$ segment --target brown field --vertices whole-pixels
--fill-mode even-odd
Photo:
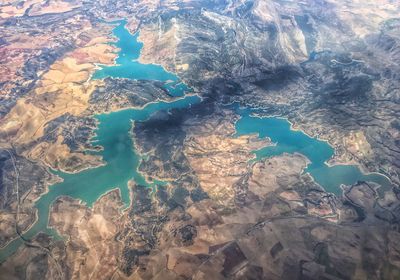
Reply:
[[[108,64],[113,63],[115,55],[107,37],[94,37],[86,44],[70,53],[66,57],[55,62],[48,72],[44,73],[36,88],[29,97],[19,99],[16,105],[11,110],[0,122],[0,134],[5,136],[1,139],[6,143],[11,142],[15,144],[27,144],[42,138],[47,123],[67,113],[74,115],[81,115],[87,108],[90,95],[103,81],[89,81],[91,74],[96,70],[96,64]],[[68,168],[69,158],[82,163],[78,169],[87,168],[92,165],[101,165],[101,160],[96,157],[70,152],[68,147],[62,143],[62,139],[58,139],[56,143],[41,142],[33,146],[26,154],[28,158],[41,161],[47,165],[66,171],[74,172]]]

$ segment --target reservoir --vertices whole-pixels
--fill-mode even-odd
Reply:
[[[200,97],[193,95],[182,96],[189,88],[181,82],[177,76],[164,70],[161,66],[149,64],[145,65],[133,60],[138,58],[142,44],[136,40],[138,35],[131,35],[124,27],[126,21],[120,21],[115,29],[114,33],[120,41],[116,43],[120,50],[116,66],[106,66],[97,71],[92,78],[97,79],[108,77],[155,80],[164,82],[168,91],[174,96],[181,96],[172,102],[160,102],[150,103],[140,109],[128,109],[95,116],[100,121],[92,144],[102,146],[103,150],[96,153],[102,156],[106,165],[95,168],[89,169],[73,174],[58,172],[53,172],[64,180],[49,187],[49,192],[45,194],[34,204],[38,210],[36,223],[22,236],[26,239],[30,239],[40,232],[45,232],[59,239],[56,232],[47,227],[50,206],[58,196],[69,196],[73,198],[82,200],[86,205],[91,206],[102,195],[114,188],[119,188],[124,205],[129,207],[130,197],[129,199],[128,181],[132,179],[138,184],[149,187],[153,186],[156,182],[147,182],[137,170],[140,158],[136,153],[131,136],[132,121],[144,121],[154,113],[161,110],[169,110],[175,108],[186,108],[193,104],[200,102]],[[5,260],[19,248],[24,242],[20,237],[11,242],[4,248],[0,250],[0,263]]]
[[[286,153],[299,153],[307,157],[311,162],[305,170],[313,177],[314,181],[323,187],[326,191],[334,193],[338,195],[341,194],[341,184],[350,185],[362,181],[374,182],[380,184],[385,189],[389,189],[392,185],[389,179],[384,175],[377,173],[364,174],[357,165],[337,165],[329,166],[326,162],[330,160],[334,155],[334,149],[325,141],[310,137],[302,132],[291,129],[291,123],[285,119],[273,117],[262,118],[252,115],[257,111],[250,109],[240,109],[236,107],[236,111],[242,116],[236,124],[237,135],[256,133],[262,138],[269,137],[275,145],[263,148],[254,152],[257,160],[267,157],[277,156]]]
[[[150,80],[156,80],[165,82],[166,89],[174,96],[181,96],[186,92],[190,90],[185,84],[181,82],[179,78],[174,74],[165,70],[162,66],[153,64],[143,64],[138,61],[143,44],[138,41],[139,32],[136,32],[133,36],[125,27],[127,21],[124,20],[114,22],[118,25],[113,30],[113,35],[119,39],[114,45],[119,49],[118,56],[115,61],[115,65],[103,67],[93,74],[92,79],[102,79],[107,77]]]
[[[161,66],[150,64],[141,64],[138,60],[142,44],[137,41],[138,33],[131,35],[125,27],[126,21],[119,21],[113,31],[118,40],[115,44],[119,49],[118,57],[114,66],[102,66],[93,75],[92,79],[100,79],[108,77],[138,79],[157,80],[163,82],[170,95],[178,97],[172,102],[160,102],[150,103],[140,109],[128,109],[96,116],[99,122],[93,144],[102,146],[103,150],[96,153],[102,156],[106,165],[73,174],[55,172],[63,181],[49,187],[49,192],[42,196],[35,205],[38,210],[38,221],[22,236],[26,239],[30,239],[40,232],[45,232],[59,239],[57,234],[47,227],[50,206],[58,196],[69,196],[83,201],[86,205],[91,206],[102,195],[113,188],[119,188],[123,202],[127,207],[130,202],[128,186],[128,181],[133,180],[138,184],[149,187],[153,187],[156,182],[147,182],[137,170],[140,160],[135,150],[130,133],[133,121],[144,121],[154,113],[161,110],[169,110],[175,108],[186,108],[202,100],[197,96],[184,94],[190,90],[175,74],[168,72]],[[385,186],[390,186],[390,182],[385,176],[378,174],[363,174],[356,165],[339,165],[330,167],[326,163],[334,154],[334,150],[328,143],[312,138],[301,132],[292,130],[290,124],[287,120],[278,118],[259,118],[252,115],[255,111],[251,109],[241,109],[235,109],[241,117],[236,124],[237,135],[256,133],[262,138],[269,137],[276,145],[263,148],[255,152],[257,160],[285,153],[301,153],[311,161],[305,171],[311,174],[315,181],[328,191],[339,194],[341,184],[353,184],[360,180],[372,181]],[[24,242],[21,238],[17,238],[0,251],[0,263],[5,260],[19,248]]]

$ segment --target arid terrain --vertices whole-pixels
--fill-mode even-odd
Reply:
[[[0,262],[0,279],[387,279],[400,279],[400,2],[391,0],[179,0],[98,1],[36,0],[19,1],[5,0],[0,3],[0,255],[14,239],[22,242],[15,252]],[[109,164],[100,153],[104,148],[95,141],[101,122],[98,116],[129,109],[140,110],[158,102],[170,103],[181,98],[170,93],[168,81],[107,77],[103,79],[92,78],[98,69],[116,65],[119,50],[115,43],[118,39],[113,32],[116,20],[125,20],[127,29],[143,44],[137,62],[158,65],[179,78],[200,101],[187,107],[158,111],[147,118],[130,122],[129,139],[139,161],[128,184],[130,205],[124,205],[123,192],[114,184],[91,205],[73,193],[57,197],[49,206],[48,225],[58,236],[43,231],[31,238],[24,237],[38,218],[37,203],[63,175],[68,176]],[[335,150],[329,164],[353,164],[366,173],[377,172],[386,176],[393,186],[383,190],[378,183],[359,181],[352,185],[342,185],[336,194],[327,191],[305,170],[311,161],[300,152],[282,154],[257,160],[254,151],[277,144],[256,134],[238,135],[235,126],[241,115],[232,108],[232,103],[244,108],[257,108],[258,117],[278,116],[287,119],[294,129],[329,143]],[[151,187],[133,177],[137,170]]]

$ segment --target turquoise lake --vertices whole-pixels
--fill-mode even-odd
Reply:
[[[326,191],[334,193],[338,195],[341,194],[341,184],[350,185],[362,181],[374,182],[379,184],[385,189],[391,188],[392,184],[388,178],[381,174],[377,173],[363,174],[357,165],[339,165],[329,166],[325,163],[334,156],[334,150],[326,141],[322,141],[311,137],[300,131],[291,130],[291,124],[286,119],[273,117],[261,118],[252,115],[257,111],[250,109],[240,109],[236,106],[236,112],[242,116],[236,124],[237,135],[256,133],[262,138],[269,137],[276,145],[263,148],[259,150],[255,151],[256,161],[266,157],[270,157],[280,155],[284,153],[300,153],[307,157],[311,162],[304,171],[311,174],[315,182],[321,185]]]
[[[147,182],[137,170],[140,158],[136,153],[130,134],[133,121],[145,120],[157,111],[175,108],[186,108],[193,104],[200,102],[200,98],[194,95],[184,96],[190,89],[175,75],[166,71],[159,65],[148,64],[144,65],[137,61],[142,47],[141,43],[137,41],[138,33],[132,35],[125,28],[126,21],[118,21],[113,31],[118,40],[115,44],[120,49],[116,61],[116,65],[104,66],[93,74],[93,79],[100,79],[108,77],[155,80],[163,82],[171,95],[181,97],[171,103],[164,102],[150,103],[142,109],[129,109],[111,113],[98,115],[99,124],[93,144],[103,146],[103,150],[97,153],[102,156],[106,165],[96,168],[90,169],[74,174],[56,172],[64,181],[49,187],[49,192],[41,197],[36,204],[38,211],[38,220],[29,231],[22,235],[26,239],[30,239],[40,232],[46,232],[59,239],[57,234],[47,227],[48,222],[49,208],[57,197],[65,195],[80,199],[90,206],[102,195],[111,189],[119,188],[125,206],[129,205],[130,201],[127,183],[132,179],[137,183],[145,186],[152,187],[158,182]],[[360,180],[376,182],[385,187],[390,186],[390,182],[385,176],[378,174],[364,174],[355,166],[349,165],[327,166],[325,162],[334,155],[334,151],[328,143],[312,138],[301,132],[291,130],[290,124],[287,120],[278,118],[257,118],[252,115],[256,110],[233,108],[241,117],[236,124],[237,135],[258,133],[260,138],[268,137],[278,145],[268,147],[255,151],[258,160],[263,158],[281,154],[298,152],[309,158],[311,162],[305,171],[310,173],[316,182],[323,186],[327,191],[340,194],[340,184],[353,184]],[[4,248],[0,250],[0,262],[4,261],[24,243],[22,239],[18,238],[11,242]]]
[[[38,210],[38,221],[22,236],[26,239],[30,239],[40,232],[46,232],[57,238],[60,238],[53,230],[47,227],[50,206],[57,197],[66,195],[83,201],[90,207],[102,195],[113,188],[119,188],[125,206],[129,206],[130,201],[127,183],[132,178],[136,183],[150,187],[163,182],[147,182],[137,170],[140,158],[135,151],[130,133],[133,121],[144,121],[154,113],[161,110],[167,110],[175,108],[186,108],[193,104],[200,102],[200,97],[193,95],[183,97],[179,97],[174,102],[164,102],[150,103],[142,109],[128,109],[96,116],[99,124],[93,144],[102,146],[103,150],[97,153],[102,156],[106,165],[73,174],[69,174],[61,172],[55,172],[63,181],[49,187],[49,192],[41,197],[35,205]],[[137,34],[131,35],[124,27],[126,21],[121,21],[114,30],[114,34],[119,40],[116,44],[120,49],[119,56],[116,61],[117,66],[105,66],[94,74],[93,78],[98,79],[111,76],[121,78],[157,80],[166,83],[166,87],[172,96],[183,96],[187,90],[187,86],[180,82],[178,77],[164,70],[160,65],[145,65],[131,61],[138,58],[142,44],[137,41]],[[0,250],[0,263],[17,250],[23,243],[23,239],[19,238],[11,242],[4,248]]]
[[[138,60],[143,44],[138,41],[139,31],[132,35],[125,27],[126,20],[114,22],[118,24],[113,30],[113,35],[119,39],[114,45],[119,48],[118,56],[115,62],[115,65],[103,67],[94,73],[92,77],[94,79],[102,79],[108,77],[114,77],[141,80],[156,80],[165,82],[166,89],[174,96],[181,96],[186,92],[191,90],[174,74],[165,70],[162,66],[153,64],[141,64]]]

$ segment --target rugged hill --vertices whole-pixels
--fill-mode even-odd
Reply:
[[[131,33],[139,32],[138,40],[143,43],[139,62],[158,64],[179,76],[203,101],[188,108],[160,111],[146,120],[134,122],[130,132],[137,153],[141,156],[138,170],[147,180],[157,182],[153,190],[132,179],[128,185],[132,203],[124,210],[121,194],[114,186],[90,207],[83,201],[67,196],[58,197],[50,207],[49,224],[62,239],[42,233],[28,240],[0,265],[0,279],[398,279],[400,275],[400,193],[400,5],[397,1],[317,0],[294,1],[270,0],[94,1],[31,0],[25,1],[6,0],[0,5],[0,246],[4,246],[30,228],[36,219],[35,202],[59,179],[54,171],[73,173],[107,164],[102,157],[93,152],[103,149],[91,141],[99,124],[96,114],[108,113],[128,108],[140,108],[150,103],[176,100],[166,89],[166,82],[120,78],[90,79],[100,65],[113,65],[118,51],[109,21],[125,19]],[[304,171],[310,160],[300,154],[285,154],[255,162],[253,151],[272,143],[255,135],[236,136],[235,122],[241,117],[227,105],[235,102],[245,107],[259,108],[258,115],[286,117],[298,130],[327,141],[336,149],[331,164],[357,164],[364,172],[381,172],[393,182],[393,188],[380,191],[377,184],[362,181],[347,187],[338,195],[327,192]]]

